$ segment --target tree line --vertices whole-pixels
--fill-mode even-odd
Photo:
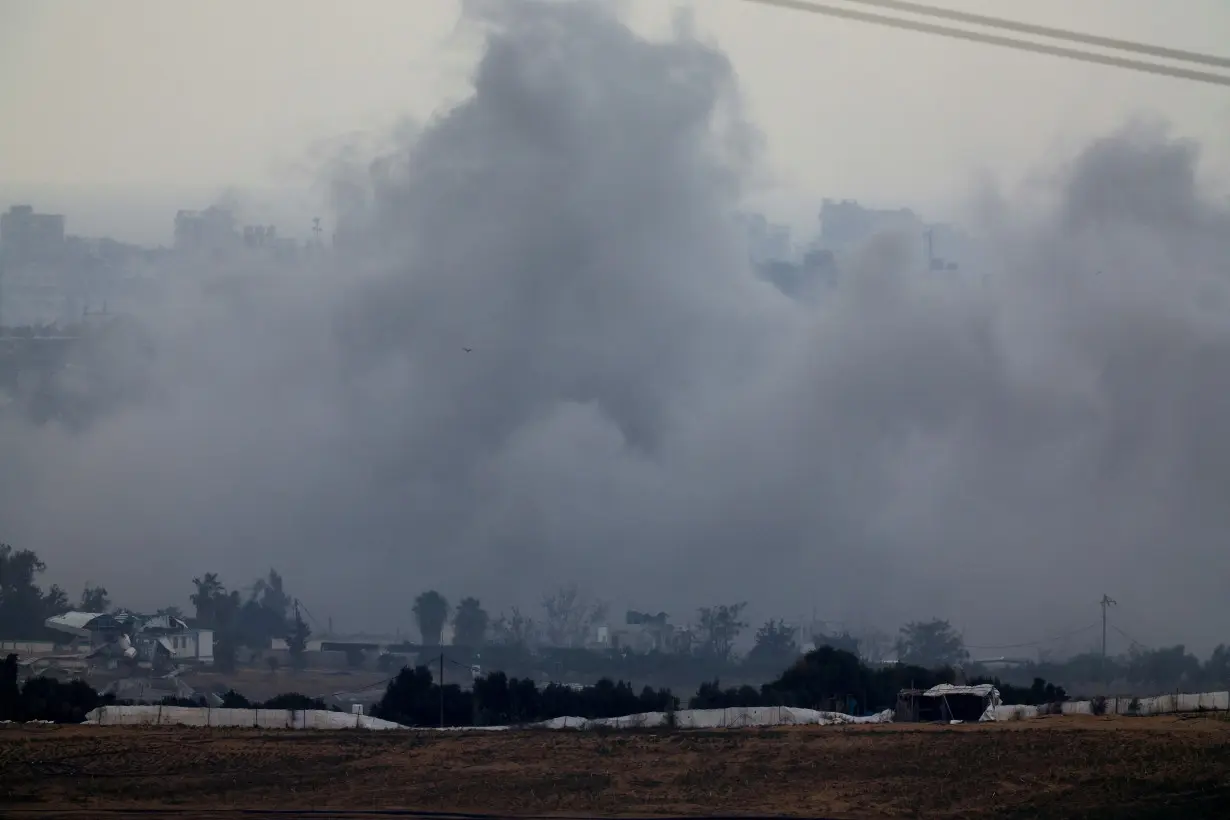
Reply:
[[[403,668],[388,684],[372,715],[409,726],[467,726],[522,725],[560,717],[607,718],[647,712],[671,713],[681,708],[681,701],[669,688],[635,687],[629,682],[601,679],[588,687],[552,683],[541,687],[531,679],[511,677],[499,671],[479,677],[468,690],[455,683],[439,684],[425,666]],[[896,665],[871,668],[848,651],[823,646],[800,657],[772,681],[758,688],[747,686],[723,689],[717,680],[703,685],[687,703],[688,708],[703,709],[760,706],[794,706],[859,714],[893,708],[900,689],[929,687],[954,681],[955,670]],[[116,702],[113,697],[101,695],[81,680],[67,683],[35,677],[18,688],[16,656],[11,655],[0,664],[0,720],[48,720],[61,723],[81,722],[91,709]],[[323,700],[296,693],[281,694],[262,703],[253,702],[233,690],[221,697],[221,708],[306,709],[337,710]],[[1062,689],[1037,680],[1032,688],[1019,691],[1003,687],[1007,703],[1049,703],[1067,698]],[[167,698],[162,705],[205,706],[205,700]]]
[[[590,719],[614,717],[645,712],[673,712],[682,706],[670,689],[643,688],[638,693],[630,683],[601,679],[594,686],[572,687],[553,683],[541,688],[530,679],[510,677],[497,671],[476,679],[468,692],[456,684],[439,685],[426,667],[404,668],[389,684],[372,714],[404,725],[433,727],[442,721],[449,726],[515,725],[544,721],[564,715]],[[905,664],[870,666],[848,651],[824,645],[797,658],[773,680],[757,688],[748,685],[723,689],[718,680],[703,684],[686,704],[691,709],[775,706],[790,706],[855,714],[872,713],[895,708],[900,690],[928,688],[957,680],[957,671],[950,667],[930,668]],[[1006,702],[1033,705],[1062,702],[1068,698],[1063,688],[1037,679],[1028,687],[1017,687],[988,679],[999,688]]]
[[[446,626],[452,625],[453,653],[483,667],[527,674],[545,668],[550,674],[602,678],[659,676],[674,681],[728,676],[765,677],[790,664],[803,650],[800,631],[780,619],[769,619],[753,632],[750,649],[741,656],[735,649],[750,626],[744,602],[700,607],[688,629],[667,628],[667,614],[628,613],[650,628],[661,628],[661,640],[647,652],[612,645],[597,652],[591,648],[597,627],[607,621],[609,606],[586,596],[573,584],[543,595],[540,614],[525,613],[516,607],[492,617],[477,597],[463,597],[454,608],[442,593],[430,589],[415,596],[408,609],[418,628],[423,648],[443,645]],[[311,630],[279,573],[273,569],[243,589],[228,589],[216,572],[191,579],[192,625],[214,629],[214,663],[222,672],[235,669],[242,649],[268,649],[275,638],[286,640],[293,665],[302,667]],[[1037,661],[1003,674],[1024,685],[1035,678],[1087,685],[1096,682],[1120,682],[1162,690],[1220,688],[1230,685],[1230,647],[1221,645],[1203,662],[1179,645],[1157,649],[1135,646],[1122,656],[1105,658],[1091,651],[1062,661]],[[841,649],[873,665],[890,661],[907,666],[931,668],[962,666],[968,676],[985,673],[973,664],[959,632],[943,619],[905,623],[894,639],[877,633],[809,635],[811,646]],[[43,627],[45,619],[73,607],[66,591],[53,584],[44,591],[36,582],[46,567],[35,553],[0,543],[0,622],[9,638],[61,638]],[[106,587],[86,583],[75,607],[85,611],[107,612],[113,606]],[[382,657],[381,668],[392,671],[406,660],[399,655]],[[158,613],[185,618],[179,608],[169,605]],[[350,662],[360,665],[365,657],[356,652]]]

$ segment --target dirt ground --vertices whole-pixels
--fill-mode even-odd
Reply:
[[[99,809],[166,809],[181,817],[227,816],[209,810],[294,809],[373,810],[395,808],[519,815],[634,816],[768,814],[813,817],[1073,818],[1230,817],[1230,720],[1211,718],[1053,718],[994,725],[810,727],[767,730],[451,733],[18,726],[0,727],[0,816],[86,816]]]

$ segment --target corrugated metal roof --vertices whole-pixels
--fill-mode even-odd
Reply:
[[[87,625],[96,618],[100,617],[104,613],[96,613],[72,611],[61,615],[52,616],[44,621],[46,627],[59,631],[84,636],[88,635]]]

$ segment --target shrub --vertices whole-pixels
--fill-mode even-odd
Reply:
[[[277,710],[329,710],[328,706],[322,699],[314,698],[298,693],[291,692],[277,695],[262,704],[258,704],[257,708]]]

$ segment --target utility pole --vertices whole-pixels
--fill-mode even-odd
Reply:
[[[1107,614],[1108,608],[1117,604],[1117,602],[1104,593],[1103,597],[1099,603],[1102,611],[1102,637],[1101,660],[1103,683],[1106,684],[1107,634]]]
[[[439,725],[442,730],[445,725],[444,679],[444,654],[442,651],[439,658],[439,683],[440,699],[439,708],[440,710]]]

